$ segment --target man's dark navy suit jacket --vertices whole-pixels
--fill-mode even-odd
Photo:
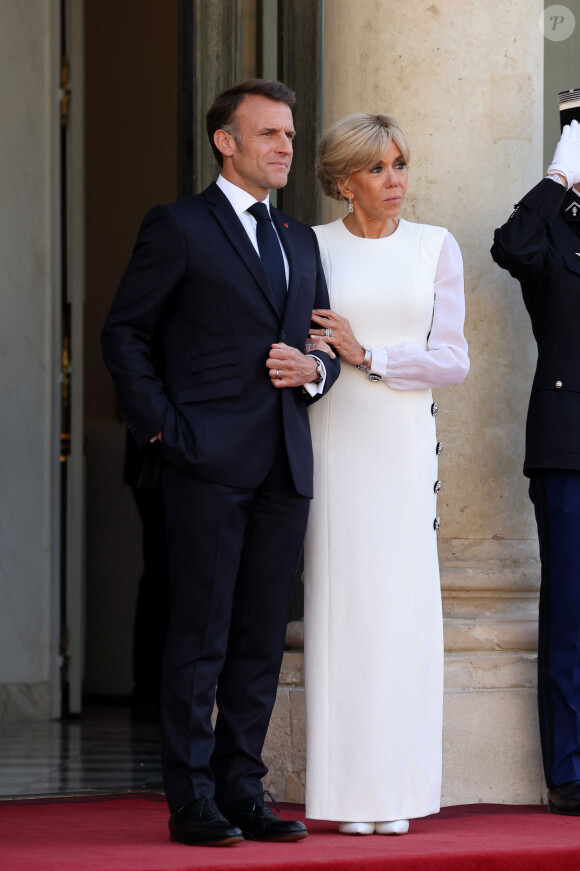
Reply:
[[[307,408],[310,399],[301,388],[275,389],[265,365],[272,343],[283,342],[303,351],[310,325],[312,309],[330,306],[315,234],[312,229],[271,208],[271,215],[289,262],[289,284],[284,315],[278,312],[258,255],[227,198],[214,183],[198,196],[153,208],[143,220],[132,257],[106,321],[102,338],[103,354],[114,380],[126,421],[140,449],[162,430],[161,455],[184,471],[211,482],[249,488],[259,485],[270,468],[283,432],[295,488],[300,495],[312,497],[312,453]],[[339,374],[339,361],[317,351],[327,370],[325,393]],[[156,362],[160,357],[163,371]]]

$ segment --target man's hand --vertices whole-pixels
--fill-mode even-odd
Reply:
[[[271,346],[270,354],[266,363],[272,383],[276,388],[289,387],[299,387],[316,380],[317,374],[317,361],[313,357],[305,355],[295,348],[282,343],[276,343]]]

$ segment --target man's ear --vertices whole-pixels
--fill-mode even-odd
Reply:
[[[223,129],[218,129],[214,134],[214,143],[219,151],[226,157],[231,157],[236,150],[235,141],[232,135]]]

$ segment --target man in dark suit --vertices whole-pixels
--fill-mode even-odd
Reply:
[[[524,473],[530,478],[530,494],[536,513],[542,569],[538,653],[538,695],[543,763],[549,794],[549,809],[557,814],[580,815],[580,128],[576,120],[565,126],[546,178],[524,196],[505,225],[496,231],[491,252],[495,261],[519,280],[538,348],[538,358],[527,419]]]
[[[298,840],[308,834],[301,822],[278,819],[265,803],[261,780],[267,770],[260,756],[276,694],[291,586],[301,551],[312,490],[312,457],[307,405],[327,391],[339,373],[338,360],[318,349],[316,357],[303,353],[313,308],[328,308],[328,297],[314,231],[269,206],[269,190],[285,186],[292,158],[294,93],[281,83],[252,79],[220,95],[207,113],[208,135],[222,169],[217,182],[195,197],[152,209],[144,220],[129,264],[103,330],[103,352],[116,386],[127,423],[140,449],[159,438],[170,565],[170,608],[162,686],[163,765],[172,839],[192,844],[232,844],[244,837],[259,840]],[[154,365],[151,347],[161,341],[162,370]],[[219,711],[214,731],[210,721],[215,697]]]

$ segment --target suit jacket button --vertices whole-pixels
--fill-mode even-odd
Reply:
[[[280,334],[280,339],[278,339],[282,342],[285,341],[286,337],[285,331],[282,331]]]
[[[438,404],[435,402],[433,402],[431,406],[431,413],[434,418],[437,414],[439,409],[438,408]]]
[[[437,480],[434,485],[434,493],[437,494],[441,491],[442,487],[442,482],[439,480]]]
[[[442,453],[443,447],[443,443],[439,442],[438,442],[436,446],[436,454],[439,455]]]
[[[555,382],[555,387],[558,389],[562,388],[563,384],[563,382],[559,380]]]
[[[440,527],[441,522],[439,516],[437,516],[434,521],[433,523],[433,527],[436,532]]]

